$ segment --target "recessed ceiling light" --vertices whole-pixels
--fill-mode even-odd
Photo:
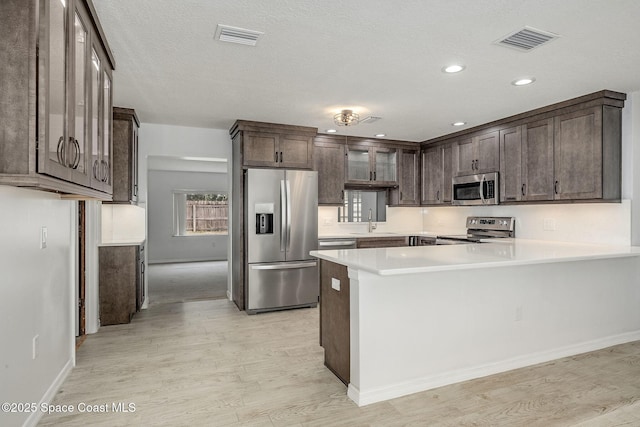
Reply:
[[[337,133],[337,130],[335,129],[327,129],[326,132],[329,133]]]
[[[450,125],[454,126],[462,126],[466,125],[466,122],[460,121],[459,122],[455,122]]]
[[[386,136],[386,134],[382,133],[377,133],[379,134],[375,134],[375,137],[381,138]]]
[[[457,73],[462,71],[466,68],[465,67],[464,65],[453,64],[442,68],[442,70],[443,72],[448,73]]]
[[[535,83],[535,78],[531,77],[526,77],[528,78],[523,78],[512,81],[512,84],[516,86],[522,86],[532,84],[534,81]]]

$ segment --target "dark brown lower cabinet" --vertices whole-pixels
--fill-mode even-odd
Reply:
[[[408,239],[406,236],[390,237],[386,237],[378,236],[376,237],[372,237],[360,238],[356,239],[357,248],[361,249],[368,248],[400,247],[408,246]]]
[[[347,267],[321,259],[320,310],[320,342],[324,349],[325,364],[344,384],[348,384],[350,380],[350,322],[349,281]],[[334,280],[339,280],[339,290],[331,286]]]
[[[143,295],[142,290],[143,285],[141,273],[142,264],[140,259],[141,245],[129,245],[125,246],[103,246],[99,248],[99,289],[100,311],[100,326],[129,323],[132,317],[141,305]]]

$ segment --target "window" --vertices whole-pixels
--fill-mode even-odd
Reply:
[[[174,207],[174,235],[181,236],[222,235],[228,234],[228,195],[224,192],[173,191]]]

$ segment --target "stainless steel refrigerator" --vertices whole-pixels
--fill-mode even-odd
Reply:
[[[317,305],[319,293],[318,261],[309,255],[309,251],[317,249],[317,203],[318,181],[317,172],[310,171],[263,169],[247,169],[245,177],[245,222],[247,257],[246,273],[247,287],[247,313]]]

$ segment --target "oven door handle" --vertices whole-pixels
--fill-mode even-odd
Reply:
[[[480,184],[479,193],[482,204],[486,204],[486,201],[484,195],[484,183],[486,180],[486,176],[484,173],[481,177]]]

